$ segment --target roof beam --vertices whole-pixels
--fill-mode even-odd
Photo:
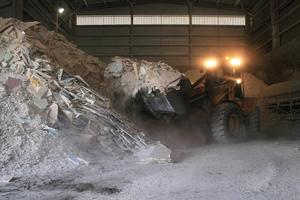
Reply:
[[[83,1],[86,6],[87,8],[88,6],[87,0],[83,0]]]
[[[132,6],[133,4],[134,3],[129,0],[126,0],[129,5]]]
[[[241,6],[238,5],[236,6],[231,5],[223,3],[221,0],[217,0],[217,2],[216,3],[207,1],[198,1],[193,5],[196,6],[200,7],[215,8],[227,10],[237,11],[241,11]]]
[[[103,2],[93,3],[88,7],[84,7],[80,8],[80,10],[85,11],[98,9],[109,8],[119,7],[130,6],[129,2],[134,5],[140,5],[156,3],[167,3],[181,5],[186,5],[186,1],[178,0],[141,0],[135,1],[131,0],[128,0],[124,1],[106,1],[106,3]],[[241,11],[242,7],[239,5],[236,6],[222,3],[220,2],[222,1],[218,0],[219,2],[217,6],[215,2],[201,1],[194,2],[194,6],[199,7],[215,8],[227,10],[237,11]]]
[[[240,4],[240,0],[236,0],[234,4],[235,7]]]

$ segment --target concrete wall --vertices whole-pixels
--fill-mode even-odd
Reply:
[[[180,26],[170,25],[161,26],[151,25],[137,25],[133,26],[76,26],[76,42],[80,48],[91,54],[99,57],[103,60],[109,62],[110,58],[117,55],[122,56],[129,56],[155,61],[162,60],[182,71],[197,67],[202,57],[209,55],[224,56],[230,53],[235,53],[240,54],[245,52],[245,40],[244,27],[224,26],[194,26],[184,25]],[[184,5],[166,4],[161,3],[159,4],[152,4],[138,5],[133,7],[133,14],[153,15],[159,14],[172,15],[170,14],[188,15],[188,7]],[[79,11],[78,14],[130,14],[130,8],[126,6],[114,8],[93,10],[83,11]],[[191,11],[194,14],[242,14],[238,12],[224,10],[212,9],[197,7],[193,7]]]

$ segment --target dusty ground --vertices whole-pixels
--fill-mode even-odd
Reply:
[[[254,141],[240,144],[208,145],[190,151],[185,160],[176,164],[140,164],[134,157],[121,160],[114,160],[102,162],[95,162],[88,165],[80,166],[76,169],[60,176],[51,175],[42,177],[25,174],[9,183],[0,185],[0,199],[28,200],[37,199],[75,200],[106,199],[136,199],[140,200],[157,199],[184,199],[227,200],[254,199],[259,200],[268,199],[287,200],[299,199],[300,193],[300,141],[274,140],[272,141]]]

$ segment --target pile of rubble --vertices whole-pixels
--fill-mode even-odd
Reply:
[[[146,146],[144,135],[128,121],[112,110],[108,99],[93,91],[89,83],[95,84],[95,78],[85,80],[75,73],[79,71],[86,71],[82,77],[89,76],[89,72],[96,70],[95,76],[98,76],[98,59],[91,57],[72,46],[70,50],[65,54],[55,51],[70,48],[63,37],[55,33],[46,31],[43,27],[34,23],[25,23],[12,19],[0,19],[0,79],[1,133],[0,137],[1,157],[1,169],[7,169],[7,165],[22,168],[27,162],[29,167],[39,162],[56,149],[59,155],[59,149],[64,147],[59,145],[59,140],[52,139],[59,135],[69,132],[75,132],[88,133],[90,139],[97,142],[101,151],[108,155],[117,155],[121,152],[133,152]],[[86,162],[77,156],[68,154],[67,158],[74,163]],[[80,57],[87,57],[81,64]],[[37,40],[38,37],[44,37],[43,40]],[[64,57],[67,53],[70,57]]]
[[[151,62],[143,60],[137,61],[127,58],[117,57],[113,57],[111,63],[107,65],[104,75],[108,84],[109,91],[109,95],[113,100],[117,98],[118,103],[123,102],[123,107],[126,107],[126,103],[136,96],[139,91],[150,93],[154,91],[161,93],[165,93],[166,90],[170,88],[176,88],[182,76],[182,74],[165,63],[161,62]]]
[[[26,39],[30,45],[30,52],[32,56],[39,57],[45,57],[51,61],[52,67],[57,67],[62,68],[68,73],[75,75],[80,75],[83,79],[87,81],[92,88],[98,91],[103,88],[104,80],[103,76],[106,65],[102,61],[97,58],[92,56],[77,48],[74,44],[67,40],[64,36],[53,31],[48,31],[45,27],[41,26],[38,22],[30,22],[24,23],[18,20],[14,19],[0,19],[0,31],[7,29],[13,24],[18,29],[23,31],[26,35]]]

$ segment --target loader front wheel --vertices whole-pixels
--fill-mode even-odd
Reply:
[[[239,106],[233,103],[226,103],[228,102],[220,104],[216,107],[212,115],[211,120],[211,126],[212,138],[214,142],[221,143],[236,142],[241,141],[245,139],[247,135],[245,129],[243,116]]]
[[[261,127],[261,123],[260,110],[258,106],[254,111],[249,114],[247,118],[247,124],[246,128],[248,135],[252,136],[253,137],[258,136],[260,132]]]

